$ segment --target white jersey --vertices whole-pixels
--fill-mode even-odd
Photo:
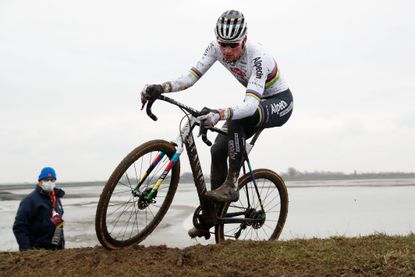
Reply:
[[[225,60],[219,48],[217,41],[212,41],[205,51],[203,57],[199,60],[195,66],[190,69],[189,73],[175,80],[170,81],[171,85],[171,91],[181,91],[191,86],[199,80],[217,60],[230,71],[235,77],[246,89],[246,95],[243,103],[236,106],[225,109],[225,119],[240,119],[250,116],[254,114],[262,98],[271,96],[287,90],[288,86],[281,75],[280,69],[275,61],[261,45],[254,42],[247,41],[244,53],[242,57],[236,61],[230,62]]]

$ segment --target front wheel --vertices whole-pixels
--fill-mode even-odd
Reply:
[[[116,249],[138,243],[145,239],[156,227],[162,219],[169,208],[178,185],[180,173],[180,161],[178,160],[171,169],[169,173],[157,191],[152,191],[153,186],[157,182],[176,151],[173,144],[163,140],[154,140],[143,144],[135,149],[125,157],[114,171],[107,182],[100,197],[97,208],[95,222],[96,233],[99,241],[105,247],[109,249]]]
[[[238,183],[239,191],[239,198],[238,202],[230,203],[225,203],[223,207],[219,212],[219,218],[237,218],[241,219],[242,223],[228,223],[215,225],[215,238],[217,243],[227,239],[252,240],[274,240],[278,238],[284,226],[288,211],[288,193],[284,181],[279,175],[272,171],[267,169],[258,169],[253,171],[254,178],[256,182],[257,190],[249,172],[240,178]],[[246,222],[242,221],[247,218]]]

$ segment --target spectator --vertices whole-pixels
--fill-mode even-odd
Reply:
[[[65,241],[64,242],[63,224],[64,222],[62,218],[64,212],[60,198],[64,196],[65,192],[59,188],[55,188],[56,174],[54,169],[50,167],[46,167],[42,169],[38,178],[38,182],[34,190],[22,200],[18,209],[13,227],[13,231],[19,246],[20,251],[32,249],[64,249]]]

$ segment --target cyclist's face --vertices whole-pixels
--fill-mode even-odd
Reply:
[[[239,43],[233,43],[229,44],[223,43],[219,43],[219,47],[222,54],[225,60],[230,61],[235,61],[239,59],[243,54],[244,50],[243,44],[245,43],[245,39],[243,42]]]

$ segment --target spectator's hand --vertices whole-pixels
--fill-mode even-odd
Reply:
[[[54,214],[51,218],[52,223],[56,226],[63,225],[64,221],[60,215],[56,213],[57,214]]]
[[[159,84],[153,84],[151,85],[146,85],[142,91],[141,94],[141,102],[143,105],[144,106],[148,100],[153,100],[158,98],[164,91],[163,86]]]

